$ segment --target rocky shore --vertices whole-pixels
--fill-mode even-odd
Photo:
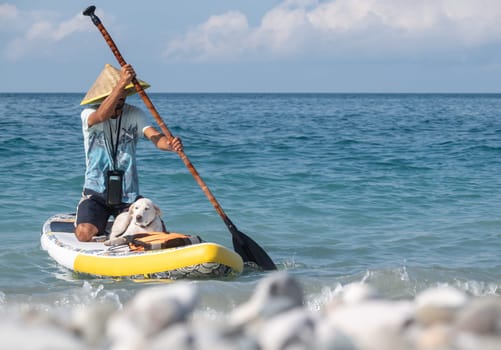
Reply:
[[[303,287],[295,278],[285,272],[275,272],[260,280],[250,299],[226,315],[219,317],[200,316],[196,311],[200,296],[196,284],[182,281],[160,286],[147,287],[141,290],[119,310],[112,306],[98,305],[74,310],[66,317],[49,315],[42,310],[27,310],[15,320],[3,317],[0,323],[1,349],[110,349],[114,350],[159,349],[277,350],[282,349],[391,350],[501,350],[501,300],[500,296],[472,297],[456,289],[447,286],[432,288],[421,292],[413,300],[391,300],[381,297],[370,285],[360,283],[346,285],[320,310],[310,311],[305,305]]]

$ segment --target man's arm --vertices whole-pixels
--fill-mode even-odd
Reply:
[[[128,64],[121,68],[120,77],[119,81],[110,94],[105,99],[100,105],[97,110],[90,115],[88,119],[88,126],[90,127],[96,124],[101,123],[109,119],[114,116],[118,107],[123,108],[123,103],[125,102],[126,94],[125,88],[132,80],[135,76],[135,73],[132,67]]]
[[[174,137],[170,143],[166,136],[161,133],[153,127],[147,127],[144,131],[144,135],[159,149],[163,150],[168,151],[178,152],[183,150],[183,146],[181,141],[179,137]]]

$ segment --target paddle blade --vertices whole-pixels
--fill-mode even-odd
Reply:
[[[240,231],[235,229],[233,233],[232,231],[233,238],[232,238],[234,249],[242,258],[244,262],[253,262],[255,263],[264,270],[276,270],[277,268],[272,260],[264,250],[254,241],[249,237]]]

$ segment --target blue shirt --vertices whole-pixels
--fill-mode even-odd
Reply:
[[[86,162],[86,167],[84,189],[88,189],[101,194],[106,198],[106,178],[108,170],[113,170],[113,152],[116,142],[116,134],[119,123],[119,119],[110,119],[104,122],[88,127],[88,117],[97,109],[93,108],[85,108],[81,114]],[[116,170],[120,170],[124,171],[123,189],[123,196],[122,201],[125,203],[132,203],[139,194],[139,183],[136,162],[136,149],[139,138],[144,137],[144,129],[148,127],[146,123],[146,116],[142,110],[131,105],[125,104],[122,113],[119,139],[118,144],[118,150],[116,158]]]

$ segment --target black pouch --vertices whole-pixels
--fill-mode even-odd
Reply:
[[[107,199],[106,204],[109,206],[116,206],[122,204],[122,190],[123,178],[124,172],[120,170],[110,170],[107,174]]]

